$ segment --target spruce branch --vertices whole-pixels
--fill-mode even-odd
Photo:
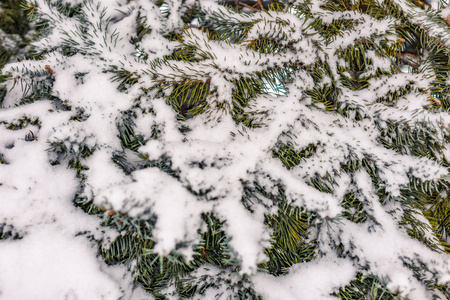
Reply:
[[[17,168],[13,153],[34,147],[45,150],[46,172],[57,174],[63,170],[73,177],[73,203],[105,226],[123,234],[112,240],[98,241],[98,254],[110,265],[125,265],[137,283],[155,298],[206,297],[270,299],[272,291],[260,287],[266,282],[276,284],[305,278],[316,271],[332,273],[341,270],[343,275],[324,279],[307,297],[332,295],[345,299],[374,298],[388,299],[448,296],[449,180],[449,77],[448,24],[434,11],[418,1],[335,0],[317,1],[193,1],[126,1],[110,3],[94,0],[75,2],[38,0],[21,4],[37,32],[29,60],[9,63],[1,70],[0,167]],[[2,226],[0,238],[12,235]],[[8,51],[7,60],[20,52]]]

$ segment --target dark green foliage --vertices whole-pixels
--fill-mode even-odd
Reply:
[[[35,127],[30,129],[27,131],[29,132],[24,135],[24,140],[28,142],[34,141],[38,139],[37,138],[34,132],[37,132],[41,127],[41,121],[37,118],[33,120],[25,116],[21,118],[12,122],[8,123],[4,121],[0,123],[0,125],[4,125],[6,129],[15,131],[17,130],[21,130],[27,127],[28,126],[33,126]],[[3,158],[3,154],[0,153],[0,164],[8,164],[8,162]],[[14,147],[14,143],[13,143],[5,148],[12,147]]]
[[[349,220],[356,223],[360,223],[364,222],[367,218],[367,215],[364,210],[364,203],[359,200],[358,200],[353,192],[350,192],[345,195],[343,200],[342,205],[344,209],[343,216]]]
[[[312,260],[315,256],[317,244],[315,240],[308,239],[308,230],[313,224],[316,218],[315,214],[308,212],[297,207],[290,206],[284,203],[280,205],[278,215],[266,215],[266,223],[273,230],[272,243],[272,247],[266,251],[269,261],[260,265],[261,268],[273,275],[278,276],[287,273],[290,267],[295,264],[305,262]]]
[[[19,233],[15,231],[14,227],[10,226],[6,225],[8,224],[2,223],[4,224],[0,224],[0,241],[9,239],[16,240],[22,239],[22,237]],[[1,161],[1,156],[0,159]]]
[[[139,76],[137,76],[128,72],[127,70],[123,69],[120,70],[114,69],[107,72],[109,72],[115,74],[111,79],[114,82],[120,82],[118,89],[120,91],[125,91],[130,87],[138,82],[139,78]]]
[[[237,299],[260,299],[242,281],[232,282],[222,282],[213,278],[206,279],[207,275],[202,279],[190,277],[189,274],[201,267],[208,268],[208,264],[225,270],[237,270],[238,262],[234,260],[225,234],[221,228],[223,223],[211,215],[204,215],[204,220],[207,225],[207,231],[203,233],[200,243],[196,246],[193,260],[187,262],[183,256],[175,251],[164,257],[158,255],[153,252],[154,243],[151,237],[151,231],[155,222],[143,223],[135,223],[127,217],[118,213],[111,212],[105,215],[105,224],[127,232],[127,234],[116,239],[106,248],[100,247],[98,252],[108,264],[128,264],[135,260],[136,281],[156,298],[167,299],[159,292],[175,284],[178,294],[182,299],[191,297],[196,293],[203,294],[207,289],[225,285],[235,286]]]
[[[134,112],[125,112],[122,121],[118,126],[119,135],[118,136],[121,142],[123,148],[128,149],[135,151],[141,146],[145,144],[144,137],[140,135],[135,134],[134,128],[135,126],[132,116]]]
[[[362,165],[371,178],[372,179],[372,183],[374,184],[377,195],[378,196],[381,203],[384,204],[390,200],[391,200],[391,195],[388,194],[385,187],[386,183],[380,178],[379,174],[379,170],[375,163],[369,158],[364,158],[362,161]]]
[[[215,110],[231,113],[235,123],[251,130],[264,126],[265,111],[252,111],[252,102],[260,95],[282,96],[288,94],[288,86],[301,71],[311,75],[315,86],[303,92],[301,101],[310,100],[308,107],[338,114],[354,124],[360,124],[369,118],[362,108],[342,95],[346,88],[359,96],[377,80],[388,80],[395,77],[402,65],[407,66],[411,73],[418,74],[425,69],[437,74],[429,89],[415,87],[419,82],[409,81],[402,86],[377,94],[375,104],[393,108],[397,102],[409,95],[426,95],[430,101],[426,108],[431,112],[449,111],[450,105],[448,80],[450,75],[449,50],[425,28],[413,24],[394,1],[361,0],[357,1],[328,0],[321,7],[331,12],[361,12],[380,21],[391,15],[399,21],[394,30],[399,41],[389,44],[387,38],[375,43],[369,38],[357,38],[350,46],[338,48],[335,54],[339,61],[329,61],[322,58],[305,67],[299,59],[252,74],[233,76],[232,102],[222,101],[217,88],[201,73],[194,79],[180,72],[174,78],[166,78],[154,71],[156,66],[175,66],[179,63],[188,63],[193,69],[197,63],[213,58],[211,53],[201,50],[189,40],[193,28],[198,29],[209,43],[240,44],[246,37],[254,23],[239,20],[244,5],[238,1],[223,1],[229,8],[207,14],[198,1],[180,16],[187,24],[196,18],[201,26],[191,26],[167,33],[164,38],[180,44],[170,55],[155,59],[138,46],[144,37],[152,32],[150,21],[139,13],[136,20],[136,34],[129,39],[136,48],[135,60],[149,66],[140,73],[128,70],[124,67],[110,66],[102,71],[110,74],[119,91],[125,94],[135,89],[164,98],[177,114],[178,130],[184,134],[191,130],[184,121]],[[278,194],[272,194],[254,182],[243,182],[245,193],[241,203],[253,214],[255,205],[278,208],[277,213],[264,213],[265,223],[272,231],[270,248],[265,249],[267,261],[258,265],[259,271],[280,277],[287,274],[293,265],[310,261],[321,254],[319,242],[313,232],[320,227],[331,228],[341,221],[350,221],[362,225],[376,221],[366,207],[367,201],[356,185],[354,174],[361,171],[369,175],[381,205],[401,203],[402,214],[398,225],[413,238],[420,241],[434,251],[450,253],[448,241],[450,230],[450,193],[448,183],[421,180],[408,173],[410,183],[395,197],[387,192],[386,183],[382,178],[382,163],[369,156],[359,156],[350,150],[333,174],[312,174],[305,182],[319,191],[332,195],[337,187],[336,178],[341,172],[349,176],[354,188],[346,190],[340,202],[342,214],[336,218],[320,217],[314,212],[287,203],[282,185],[278,186]],[[239,275],[240,263],[229,244],[229,238],[223,229],[227,224],[213,213],[204,213],[202,217],[206,228],[195,246],[192,260],[188,260],[178,251],[187,245],[181,243],[170,254],[163,256],[155,253],[152,232],[158,216],[152,215],[147,220],[132,218],[123,213],[96,205],[91,197],[84,194],[87,167],[84,161],[97,150],[97,145],[76,141],[59,140],[48,142],[51,164],[65,164],[76,171],[80,186],[73,201],[75,206],[102,219],[102,224],[124,233],[107,246],[99,244],[98,253],[108,265],[126,264],[134,274],[136,282],[157,299],[186,299],[205,294],[208,289],[219,289],[225,285],[234,299],[263,299],[253,290],[250,278]],[[375,124],[379,132],[376,138],[380,145],[401,155],[429,158],[449,169],[450,165],[445,156],[442,137],[450,142],[450,134],[446,125],[428,127],[426,122],[413,124],[407,120],[383,120]],[[150,137],[139,134],[135,123],[138,113],[155,115],[153,110],[141,108],[142,99],[136,99],[134,107],[124,112],[115,124],[122,149],[113,152],[111,159],[127,175],[144,168],[158,168],[180,182],[180,171],[173,168],[170,156],[164,155],[155,161],[138,151],[147,141],[159,139],[162,129],[154,123]],[[44,36],[50,27],[47,21],[39,21],[36,7],[30,3],[21,5],[24,12],[19,12],[19,2],[10,0],[2,2],[3,16],[0,20],[0,29],[6,33],[19,35],[20,41],[17,53],[0,46],[0,68],[8,61],[23,54],[29,39],[26,35],[30,27],[22,16],[27,15],[40,35]],[[13,70],[23,74],[13,79],[15,85],[21,85],[23,93],[21,105],[45,99],[51,99],[56,109],[71,111],[70,122],[83,122],[90,117],[82,108],[73,109],[52,93],[54,74],[50,67],[40,70]],[[311,27],[319,33],[311,46],[320,51],[358,26],[358,21],[342,17],[327,23],[311,12],[308,1],[295,5],[297,17],[313,21]],[[399,299],[398,291],[389,291],[386,286],[387,279],[378,277],[358,265],[360,273],[347,285],[335,293],[342,299]],[[319,142],[299,149],[289,139],[290,132],[286,132],[273,147],[272,154],[289,170],[302,167],[302,163],[320,153],[322,147],[330,147]],[[261,54],[288,53],[293,49],[293,41],[285,41],[286,36],[260,36],[241,46]],[[69,39],[64,41],[61,51],[65,56],[80,54],[94,56],[85,28],[79,31],[85,42],[82,46]],[[449,295],[448,286],[440,285],[434,279],[427,279],[424,271],[405,259],[404,263],[413,271],[415,277],[430,289]],[[63,16],[88,21],[80,6],[58,3],[57,10]],[[14,122],[2,124],[12,131],[32,126],[40,127],[40,120],[24,117]],[[263,8],[269,12],[282,12],[293,8],[288,1],[263,1]],[[338,241],[333,241],[338,256],[356,258]],[[389,69],[373,68],[378,57],[393,62]],[[0,239],[21,237],[4,227],[0,225]],[[189,192],[208,201],[216,201],[206,197],[209,191],[194,192],[191,187],[185,187]],[[151,74],[154,84],[144,85],[141,81],[143,74]],[[23,139],[31,142],[37,138],[30,129]],[[75,74],[78,83],[83,83],[86,73]],[[0,85],[0,105],[7,90]],[[40,59],[47,54],[30,52],[35,59]],[[0,76],[0,83],[11,79],[7,73]],[[156,1],[156,5],[163,8],[168,1]],[[426,50],[429,54],[424,62],[419,59]],[[0,152],[0,164],[8,164]],[[110,37],[113,43],[119,34],[114,33]],[[256,5],[257,1],[243,1],[249,5]],[[279,19],[277,25],[285,25],[287,21]],[[232,75],[233,70],[217,70]],[[259,200],[261,194],[270,204]],[[168,17],[168,11],[161,10],[162,15]],[[205,163],[200,161],[194,164],[200,167]],[[435,22],[443,22],[438,15]],[[331,71],[335,66],[338,76]]]
[[[21,6],[22,4],[22,0],[5,0],[0,2],[0,71],[6,63],[17,60],[22,60],[27,57],[30,50],[28,46],[33,37],[31,36],[32,28],[29,23]],[[7,88],[1,84],[7,80],[11,77],[7,74],[3,74],[0,72],[0,108],[7,93]]]
[[[39,128],[41,127],[40,123],[41,123],[39,119],[37,118],[33,120],[27,117],[23,117],[13,123],[9,123],[6,128],[10,130],[19,130],[24,128],[28,126],[29,125],[37,126]]]
[[[178,118],[181,120],[185,120],[199,114],[203,112],[206,105],[206,99],[210,91],[210,86],[209,81],[204,82],[200,81],[189,81],[187,80],[180,84],[177,84],[174,88],[168,99],[169,104],[178,112]]]
[[[0,155],[0,164],[8,164],[8,163],[5,159],[3,154],[1,152]]]
[[[437,250],[440,248],[450,254],[450,246],[447,241],[450,227],[449,226],[450,200],[448,196],[448,185],[443,182],[424,181],[417,179],[413,179],[410,183],[410,189],[404,191],[405,198],[407,197],[410,208],[406,213],[402,222],[408,230],[408,234],[419,239],[430,248]],[[417,222],[417,211],[421,211],[429,222],[430,229],[434,232],[436,240],[432,240],[424,234],[424,229],[422,223]]]
[[[403,262],[405,266],[411,269],[415,278],[420,281],[425,283],[427,289],[441,292],[448,300],[450,297],[450,285],[440,284],[434,276],[430,278],[429,274],[432,273],[426,265],[427,264],[421,263],[417,264],[410,260],[406,259]],[[439,299],[439,296],[435,294],[433,298]]]
[[[280,144],[273,150],[273,156],[279,158],[288,169],[292,168],[296,166],[306,159],[314,154],[317,148],[315,144],[311,144],[304,148],[299,151],[295,150],[292,145],[282,143],[278,143]]]
[[[222,37],[224,39],[229,40],[233,43],[238,43],[243,39],[244,35],[248,31],[252,24],[248,22],[241,22],[237,19],[230,18],[221,11],[217,11],[219,12],[214,12],[206,19],[202,17],[205,27],[212,32],[215,32],[218,37]]]
[[[241,78],[238,80],[234,80],[235,89],[233,91],[233,115],[236,123],[242,123],[246,126],[250,128],[257,128],[261,126],[260,122],[258,122],[258,116],[254,116],[251,112],[246,112],[245,109],[249,106],[249,102],[258,95],[262,94],[264,91],[264,86],[260,79],[256,78]]]
[[[2,11],[0,19],[0,28],[6,33],[10,34],[14,34],[25,35],[30,28],[28,22],[25,22],[23,10],[21,8],[21,1],[13,0],[3,0],[1,5],[2,7]]]
[[[64,161],[67,161],[67,167],[76,170],[77,176],[81,176],[81,172],[87,168],[83,163],[83,160],[90,156],[94,151],[96,149],[88,145],[78,145],[72,142],[59,141],[49,142],[49,151],[52,158],[51,163],[52,165],[60,164]]]
[[[29,24],[26,19],[25,15],[21,8],[21,0],[3,0],[0,4],[0,36],[2,31],[10,40],[4,41],[0,38],[0,69],[8,62],[12,59],[22,56],[22,50],[28,45],[28,39],[26,35],[30,28]],[[16,45],[9,44],[12,40]],[[5,42],[8,44],[1,44]]]
[[[423,204],[428,204],[431,206],[424,210],[427,218],[432,225],[434,230],[441,239],[441,244],[449,254],[450,252],[450,247],[449,243],[445,241],[450,231],[450,201],[449,197],[441,197],[435,194],[435,197],[424,198],[422,199],[426,199]]]
[[[392,105],[397,101],[403,97],[411,92],[411,85],[415,83],[414,82],[410,82],[404,87],[400,88],[396,90],[389,91],[388,93],[383,96],[378,98],[376,102],[383,103],[384,103]]]
[[[391,122],[387,127],[380,130],[379,142],[384,145],[388,149],[392,149],[401,154],[408,154],[422,157],[426,157],[440,162],[442,158],[442,154],[444,149],[438,139],[439,132],[435,129],[427,128],[426,123],[420,123],[412,125],[405,122],[404,124]],[[448,129],[440,127],[438,130],[442,132]]]
[[[348,285],[344,287],[339,289],[337,295],[341,299],[345,300],[368,299],[387,300],[402,299],[394,292],[389,291],[383,281],[378,278],[374,276],[368,275],[363,275],[360,273],[358,273],[355,280],[351,281]]]
[[[20,104],[27,104],[44,99],[50,99],[56,101],[55,105],[59,108],[69,110],[67,109],[71,109],[62,103],[60,99],[52,95],[52,88],[54,81],[54,77],[51,70],[44,69],[40,70],[34,69],[21,69],[22,75],[14,78],[14,84],[12,88],[16,85],[20,85],[22,92],[22,96]],[[19,71],[19,68],[12,68],[13,71]]]
[[[111,265],[129,263],[133,259],[134,259],[139,255],[138,251],[140,250],[141,246],[138,239],[128,234],[129,235],[120,236],[114,240],[111,244],[108,249],[103,250],[101,254],[107,263]]]

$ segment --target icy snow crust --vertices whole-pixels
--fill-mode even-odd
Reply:
[[[153,67],[135,57],[136,48],[128,42],[134,34],[136,15],[146,16],[152,31],[140,41],[139,48],[155,60],[172,52],[179,44],[165,40],[162,35],[184,26],[179,17],[183,9],[180,1],[169,1],[169,19],[150,1],[76,1],[84,4],[83,25],[86,33],[78,34],[82,21],[58,14],[49,1],[40,0],[36,2],[43,17],[52,21],[49,34],[34,44],[38,51],[52,49],[42,60],[8,64],[3,71],[25,84],[35,80],[22,74],[25,69],[41,71],[50,66],[54,76],[52,93],[73,109],[62,111],[46,100],[18,106],[23,91],[11,81],[7,96],[0,111],[0,122],[11,123],[23,117],[40,120],[40,126],[32,129],[36,139],[30,142],[24,140],[30,126],[13,132],[0,125],[0,152],[7,164],[0,164],[0,222],[12,227],[24,239],[0,241],[0,296],[4,299],[148,299],[148,295],[132,289],[125,269],[107,267],[97,259],[93,240],[111,240],[118,234],[100,226],[100,220],[85,214],[70,203],[79,187],[75,172],[62,165],[52,166],[49,161],[55,159],[48,152],[49,142],[61,142],[76,153],[81,144],[96,150],[86,161],[86,185],[82,193],[100,206],[138,218],[158,217],[153,234],[156,253],[167,255],[182,241],[189,246],[178,250],[189,258],[202,230],[201,213],[212,212],[223,221],[232,248],[241,265],[241,273],[253,274],[254,289],[266,299],[329,299],[334,291],[348,283],[363,266],[370,266],[370,273],[388,279],[388,288],[412,299],[427,299],[430,295],[403,264],[404,260],[424,263],[443,285],[450,280],[449,257],[430,250],[397,227],[402,208],[397,204],[380,205],[368,173],[359,170],[352,179],[340,170],[340,163],[351,156],[359,160],[366,157],[374,161],[391,197],[398,197],[411,176],[427,181],[442,180],[449,172],[431,160],[399,154],[380,145],[378,141],[378,128],[395,119],[412,125],[425,120],[432,126],[449,125],[449,114],[433,114],[422,109],[428,102],[426,95],[407,96],[388,109],[374,99],[409,82],[427,87],[428,80],[418,75],[400,73],[391,78],[373,80],[369,89],[362,92],[345,90],[341,96],[348,104],[364,111],[367,117],[358,122],[313,106],[304,91],[313,87],[314,82],[308,72],[299,72],[289,86],[289,94],[280,97],[265,96],[252,100],[249,111],[264,112],[263,127],[250,129],[234,121],[229,111],[232,107],[232,80],[276,67],[300,58],[305,65],[334,57],[336,49],[345,48],[361,37],[396,40],[393,34],[394,20],[376,20],[360,14],[332,15],[320,9],[320,1],[313,1],[313,13],[322,14],[325,22],[344,17],[359,21],[356,30],[330,43],[320,52],[315,45],[320,38],[308,26],[310,21],[302,19],[291,13],[256,13],[252,15],[233,15],[234,21],[255,22],[241,43],[209,41],[203,30],[192,28],[185,29],[183,45],[195,47],[201,60],[197,63],[173,62],[154,63]],[[290,204],[317,212],[321,219],[333,222],[328,231],[324,225],[317,232],[321,253],[315,260],[291,267],[288,275],[276,278],[264,274],[256,274],[257,264],[267,259],[263,250],[270,247],[270,230],[264,223],[264,214],[277,212],[276,204],[264,206],[255,202],[252,213],[242,205],[243,182],[255,182],[268,191],[277,192],[277,184],[283,185]],[[217,92],[207,99],[207,112],[183,122],[192,130],[182,134],[175,111],[152,91],[144,94],[141,89],[150,87],[156,75],[159,80],[175,81],[208,79]],[[111,159],[113,152],[122,150],[117,125],[127,110],[136,111],[136,132],[148,138],[155,125],[161,134],[138,149],[139,153],[151,160],[169,157],[180,178],[175,178],[157,168],[145,168],[126,175]],[[297,150],[312,143],[320,145],[315,155],[289,170],[271,152],[276,143],[288,138]],[[352,190],[357,192],[376,221],[356,224],[340,218],[342,196]],[[277,37],[293,42],[294,51],[280,54],[261,54],[246,48],[247,43],[258,36]],[[139,83],[122,93],[104,70],[110,70],[113,65],[139,75]],[[310,177],[337,174],[333,194],[322,192],[308,184]],[[337,257],[330,245],[338,239],[357,261]],[[391,68],[389,60],[372,53],[373,70]],[[225,9],[212,1],[202,1],[201,5],[211,13]],[[82,122],[70,120],[76,108],[83,110],[89,117]],[[68,45],[78,50],[78,54],[68,57],[57,50]],[[337,62],[329,66],[338,78]],[[432,34],[440,36],[449,35],[438,30]],[[129,154],[129,159],[138,161],[136,154]],[[84,74],[81,81],[74,74]],[[408,11],[412,8],[400,1]],[[417,13],[417,21],[425,21]],[[224,109],[214,109],[219,103]],[[195,167],[201,161],[205,167]],[[198,269],[198,273],[213,271]],[[141,110],[134,106],[138,100]]]

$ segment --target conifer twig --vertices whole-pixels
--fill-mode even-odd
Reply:
[[[242,2],[239,2],[239,4],[244,6],[254,11],[259,11],[255,8],[254,7]]]
[[[254,11],[258,11],[258,9],[256,7],[259,5],[260,10],[264,10],[263,3],[262,5],[262,0],[257,0],[257,2],[252,6],[251,6],[248,4],[247,3],[236,0],[235,0],[235,5],[237,5],[236,3],[237,3],[250,9]]]

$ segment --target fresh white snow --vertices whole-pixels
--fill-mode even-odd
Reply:
[[[208,77],[218,96],[207,98],[209,108],[207,112],[185,122],[193,131],[181,134],[174,110],[151,91],[143,96],[141,89],[149,86],[152,79],[149,65],[135,59],[135,47],[129,42],[137,12],[145,12],[153,31],[140,42],[140,49],[159,57],[172,52],[177,43],[165,41],[162,35],[184,25],[179,17],[182,12],[181,0],[169,2],[164,13],[149,1],[101,1],[100,9],[90,5],[85,16],[93,25],[86,30],[94,44],[86,44],[86,38],[77,34],[78,21],[61,15],[48,7],[48,1],[37,0],[42,13],[52,21],[52,31],[46,38],[36,43],[37,51],[74,43],[81,53],[68,57],[56,52],[47,54],[43,60],[9,64],[4,70],[25,84],[35,79],[22,74],[23,68],[42,71],[49,65],[56,76],[52,92],[72,107],[72,111],[57,110],[48,99],[16,107],[22,95],[19,85],[9,92],[0,111],[0,122],[11,123],[25,117],[41,120],[40,127],[29,125],[13,132],[0,123],[0,151],[6,163],[0,165],[0,222],[23,238],[0,241],[0,299],[11,300],[153,299],[133,283],[133,279],[126,266],[108,267],[97,255],[96,241],[102,240],[105,245],[121,234],[100,225],[101,219],[86,214],[71,203],[79,186],[75,170],[67,169],[65,163],[52,167],[48,143],[61,141],[76,152],[80,143],[96,150],[87,160],[85,196],[93,198],[99,206],[134,217],[149,218],[148,210],[158,216],[153,233],[156,253],[167,256],[182,241],[189,246],[178,250],[188,258],[192,255],[192,246],[199,242],[202,226],[201,213],[212,212],[222,220],[232,248],[241,264],[241,274],[251,274],[255,290],[266,299],[335,299],[330,295],[352,280],[362,265],[369,265],[371,274],[388,278],[388,288],[412,299],[424,300],[430,295],[402,263],[402,259],[425,263],[443,284],[450,281],[450,261],[448,256],[430,250],[398,229],[398,220],[388,209],[401,211],[401,207],[383,207],[376,198],[371,179],[367,173],[358,171],[353,179],[343,172],[337,179],[338,187],[331,193],[320,192],[308,184],[307,179],[316,174],[324,176],[339,170],[349,151],[359,159],[370,156],[381,170],[380,177],[388,183],[386,189],[393,196],[400,196],[400,190],[408,181],[407,173],[424,180],[445,180],[448,170],[428,159],[401,155],[380,145],[373,117],[357,122],[311,106],[311,100],[301,93],[313,85],[312,76],[301,72],[289,87],[289,95],[258,97],[246,111],[266,112],[261,118],[265,126],[251,130],[237,124],[226,110],[215,110],[214,106],[220,102],[230,109],[233,79],[281,65],[297,58],[294,53],[264,55],[246,50],[245,43],[259,34],[271,36],[276,32],[292,43],[307,65],[321,56],[313,46],[315,37],[305,35],[308,22],[288,13],[278,13],[235,16],[236,21],[258,20],[242,44],[207,42],[207,35],[197,28],[186,29],[183,46],[195,46],[205,59],[195,65],[173,61],[156,67],[160,80],[177,81],[187,77],[202,80]],[[244,182],[255,181],[268,190],[274,190],[274,181],[284,184],[289,204],[317,212],[320,218],[334,222],[330,229],[322,228],[318,234],[322,255],[310,262],[294,265],[285,276],[275,277],[257,272],[257,264],[266,260],[264,249],[270,247],[270,230],[264,223],[265,208],[255,206],[252,214],[241,203]],[[379,118],[382,127],[392,120],[405,120],[413,124],[426,119],[434,126],[450,123],[449,117],[418,111],[427,100],[425,95],[406,96],[388,110],[374,99],[410,81],[425,86],[430,82],[415,75],[399,73],[396,77],[371,81],[371,88],[361,93],[344,89],[342,97],[350,105],[363,107],[366,114]],[[111,161],[113,151],[122,151],[116,124],[121,120],[123,112],[131,109],[141,95],[141,111],[136,114],[136,132],[149,137],[154,124],[160,131],[160,137],[139,148],[139,152],[154,161],[165,155],[171,157],[172,167],[180,172],[177,179],[156,168],[139,169],[128,176]],[[360,22],[353,33],[337,39],[323,50],[332,58],[336,49],[350,45],[358,38],[378,35],[393,41],[393,20],[377,20],[356,13],[343,16]],[[290,140],[298,150],[312,143],[320,142],[319,151],[300,165],[288,170],[270,151],[287,131],[293,133]],[[356,182],[361,199],[377,222],[358,224],[339,219],[342,209],[340,202],[344,194],[352,189],[352,180]],[[139,82],[124,93],[119,92],[109,73],[102,72],[113,65],[139,73]],[[339,240],[359,261],[337,257],[330,245],[332,240]],[[372,53],[373,69],[389,69],[389,62]],[[76,107],[90,116],[83,122],[71,121]],[[314,0],[313,12],[324,15],[327,22],[341,15],[327,15]],[[204,198],[189,193],[187,186],[196,192],[212,189]],[[437,29],[430,34],[445,38],[449,33]],[[33,142],[24,140],[30,129],[36,138]],[[414,9],[415,21],[428,21]],[[110,27],[104,26],[107,17],[117,20]],[[205,164],[204,168],[193,167],[191,163],[201,161]],[[216,8],[214,1],[205,1],[205,7]],[[81,83],[75,77],[76,72],[85,74]],[[401,0],[404,10],[414,10]],[[337,76],[337,62],[330,70]],[[216,272],[199,269],[198,274]],[[364,25],[369,22],[374,24],[369,30]],[[146,109],[155,113],[142,113]]]

